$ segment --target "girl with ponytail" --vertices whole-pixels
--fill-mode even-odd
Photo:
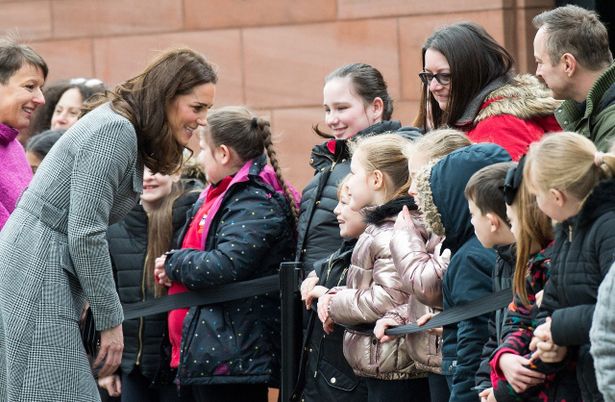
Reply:
[[[296,204],[295,194],[282,178],[273,144],[269,123],[240,107],[226,107],[209,114],[208,123],[200,137],[201,152],[199,157],[210,184],[205,190],[191,212],[192,217],[178,248],[157,259],[154,275],[159,283],[170,287],[168,293],[173,294],[189,290],[207,292],[208,288],[262,277],[276,273],[281,262],[292,260],[294,251]],[[277,386],[279,369],[279,295],[275,293],[211,305],[191,307],[189,311],[176,310],[169,313],[169,335],[173,347],[171,366],[178,367],[178,380],[183,385],[190,385],[195,401],[249,401],[266,402],[268,385]]]

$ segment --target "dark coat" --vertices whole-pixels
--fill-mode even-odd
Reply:
[[[483,167],[496,163],[510,161],[509,153],[497,144],[481,143],[462,148],[434,163],[429,165],[415,178],[417,186],[419,207],[425,219],[426,225],[437,234],[447,236],[442,246],[451,250],[452,256],[443,281],[443,304],[445,310],[452,307],[465,304],[492,293],[492,275],[496,260],[494,251],[483,247],[475,235],[464,193],[465,186],[472,175]],[[461,402],[478,400],[478,393],[474,389],[475,375],[480,363],[482,348],[489,338],[488,327],[488,315],[484,315],[444,327],[442,354],[442,364],[443,374],[452,378],[451,401]]]
[[[488,342],[484,345],[481,357],[481,362],[475,378],[476,390],[481,391],[491,387],[490,368],[489,363],[492,354],[501,343],[504,335],[504,327],[508,314],[508,308],[505,308],[497,310],[491,314],[488,322],[489,336]],[[504,289],[512,289],[512,282],[515,266],[515,249],[514,245],[503,246],[495,247],[496,255],[496,264],[492,280],[494,293]]]
[[[151,299],[155,297],[152,289],[146,287],[144,265],[147,252],[148,236],[148,216],[141,205],[137,205],[122,221],[110,226],[107,232],[107,236],[118,292],[122,303],[133,303]],[[128,374],[135,368],[139,368],[140,372],[152,382],[160,366],[161,342],[167,327],[167,313],[123,321],[124,348],[121,367],[122,371]],[[173,207],[172,220],[175,243],[187,218],[187,214],[199,197],[199,192],[187,192],[176,200]]]
[[[166,272],[171,280],[180,282],[193,291],[206,291],[210,287],[277,274],[281,262],[292,260],[294,248],[294,227],[287,198],[265,178],[267,170],[264,157],[260,157],[246,164],[234,177],[228,188],[211,207],[205,225],[203,250],[183,249],[171,252],[166,261]],[[278,380],[280,365],[280,308],[279,292],[274,292],[253,297],[191,308],[184,321],[178,377],[181,383],[199,385],[244,383],[261,384],[268,383],[275,385]],[[193,207],[192,216],[196,213],[203,200]]]
[[[553,249],[553,259],[550,279],[545,288],[539,315],[539,320],[551,315],[551,329],[553,341],[557,344],[568,347],[568,357],[577,361],[577,376],[584,401],[599,401],[603,400],[597,387],[593,362],[590,352],[589,332],[596,303],[598,288],[615,260],[615,179],[601,182],[593,191],[578,214],[557,225],[556,230],[556,239]]]
[[[304,264],[304,270],[308,272],[312,271],[314,262],[324,259],[331,255],[342,240],[339,234],[339,228],[333,211],[338,202],[337,197],[337,187],[342,180],[350,171],[350,154],[348,148],[348,138],[339,140],[330,140],[313,148],[310,163],[315,170],[315,175],[303,190],[298,227],[297,255]],[[402,128],[398,121],[383,121],[357,133],[353,138],[357,138],[371,134],[380,134],[386,132],[396,132],[411,139],[420,137],[418,129],[407,127]]]
[[[339,401],[358,402],[367,400],[367,392],[366,387],[362,379],[356,376],[343,355],[343,344],[344,328],[336,325],[331,335],[325,333],[315,311],[311,310],[309,319],[314,320],[311,331],[307,334],[308,338],[306,342],[307,352],[307,360],[305,374],[309,379],[306,383],[303,395],[304,402],[327,401]],[[314,266],[320,285],[330,288],[338,286],[345,286],[347,273],[356,239],[344,241],[340,248],[328,258],[317,262]]]

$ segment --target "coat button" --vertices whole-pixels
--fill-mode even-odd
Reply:
[[[333,377],[330,379],[330,383],[333,384],[337,383],[336,382],[336,378],[334,377]]]

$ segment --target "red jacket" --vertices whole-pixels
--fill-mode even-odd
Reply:
[[[535,77],[527,74],[517,76],[509,83],[497,86],[485,96],[481,94],[476,100],[471,103],[463,117],[457,122],[456,127],[466,132],[471,141],[476,143],[485,142],[495,143],[506,149],[510,154],[513,160],[517,160],[526,153],[529,144],[540,139],[544,133],[562,131],[553,114],[559,102],[551,97],[550,91],[543,86]]]

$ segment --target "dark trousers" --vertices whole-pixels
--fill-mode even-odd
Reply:
[[[443,375],[435,374],[429,374],[428,378],[431,402],[448,402],[450,398],[450,392],[448,384],[445,377]]]
[[[191,386],[192,392],[195,402],[268,402],[268,388],[266,384],[221,384],[219,385],[209,385]]]
[[[172,384],[156,386],[152,386],[150,381],[147,377],[143,376],[139,370],[135,369],[129,374],[122,374],[122,387],[121,402],[190,402],[191,398],[186,393],[183,388],[181,399],[176,385]]]
[[[369,378],[365,379],[368,392],[368,402],[406,402],[410,400],[413,402],[430,402],[428,379],[424,378],[408,380],[384,380]]]

